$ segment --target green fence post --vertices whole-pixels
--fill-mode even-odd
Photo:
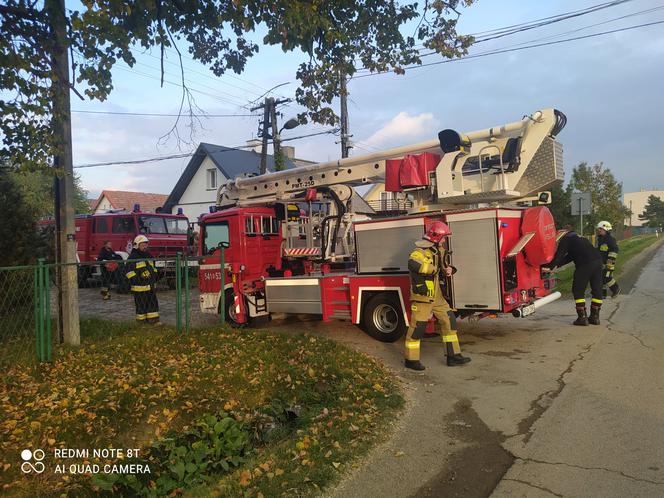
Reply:
[[[34,316],[35,338],[35,350],[38,360],[39,358],[39,303],[40,299],[39,292],[39,268],[36,264],[33,269],[33,298]]]
[[[226,308],[225,289],[225,255],[224,253],[225,249],[223,243],[219,243],[220,255],[220,310],[221,322],[222,326],[225,325],[226,320],[225,313]]]
[[[176,324],[177,332],[180,333],[181,331],[181,291],[182,293],[181,284],[181,254],[179,251],[176,255],[176,314]]]
[[[44,361],[45,357],[44,330],[44,310],[45,305],[44,300],[44,258],[38,258],[38,280],[39,310],[39,328],[38,351],[39,362]]]
[[[185,301],[185,332],[189,334],[190,320],[190,294],[189,273],[188,258],[186,254],[184,256],[184,277],[185,295],[184,293]]]
[[[44,289],[45,309],[46,331],[46,361],[51,362],[52,360],[52,330],[51,309],[50,307],[51,301],[50,269],[49,265],[44,266],[45,274],[44,282],[45,281]]]

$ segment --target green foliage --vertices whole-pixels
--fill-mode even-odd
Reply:
[[[356,1],[344,0],[313,2],[307,0],[245,1],[197,0],[164,2],[152,0],[88,0],[65,11],[74,82],[89,99],[105,100],[113,89],[112,67],[121,61],[130,66],[135,64],[134,52],[185,45],[192,57],[209,67],[217,77],[230,70],[241,74],[249,58],[259,52],[259,43],[280,46],[284,52],[301,51],[309,58],[300,65],[296,74],[300,83],[295,100],[309,110],[300,117],[302,122],[334,123],[337,119],[330,105],[340,88],[340,73],[352,78],[357,66],[370,71],[394,71],[402,75],[404,66],[421,63],[421,47],[449,58],[465,54],[474,38],[457,34],[458,8],[470,5],[474,0],[437,0],[430,2],[371,0]],[[0,8],[0,92],[10,97],[0,100],[0,131],[3,136],[2,155],[27,168],[44,167],[58,149],[51,125],[56,84],[52,62],[55,49],[53,33],[59,1],[31,2],[24,0],[5,0]],[[255,42],[257,30],[265,35]]]
[[[624,226],[624,220],[628,213],[628,209],[622,204],[622,184],[618,182],[612,173],[608,168],[604,168],[602,163],[598,163],[591,167],[585,162],[581,162],[573,171],[568,187],[568,191],[591,192],[593,210],[591,214],[584,217],[583,234],[594,233],[596,224],[602,220],[607,220],[613,225],[615,233],[621,233]],[[574,226],[578,227],[579,217],[575,216]]]
[[[644,225],[649,227],[662,228],[664,227],[664,200],[656,196],[650,195],[644,210],[643,213],[638,214],[639,219],[645,221]]]
[[[20,187],[16,182],[8,168],[0,166],[0,206],[2,206],[2,216],[0,216],[0,266],[24,265],[33,262],[34,257],[33,246],[35,242],[35,219],[30,207],[23,198]]]
[[[240,466],[244,461],[243,455],[251,448],[247,428],[223,411],[216,415],[207,414],[186,430],[172,433],[152,444],[143,459],[132,462],[150,467],[150,473],[133,475],[127,474],[100,474],[93,477],[92,483],[103,490],[124,495],[155,497],[168,495],[179,489],[187,489],[205,482],[210,482],[213,476],[218,476]],[[151,487],[150,481],[155,482]]]
[[[557,229],[561,229],[567,225],[573,225],[575,221],[570,212],[571,190],[569,187],[565,188],[561,185],[557,185],[551,189],[552,199],[552,203],[548,206],[554,218]]]
[[[13,178],[20,188],[24,199],[29,206],[35,219],[46,217],[52,217],[54,214],[54,178],[52,169],[38,171],[20,170],[13,172]],[[74,209],[76,214],[86,214],[90,212],[90,208],[87,198],[87,192],[82,186],[80,175],[74,174]]]

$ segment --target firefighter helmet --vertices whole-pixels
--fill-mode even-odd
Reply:
[[[436,221],[430,225],[425,235],[424,234],[424,239],[437,244],[446,236],[451,235],[451,231],[448,225],[440,221]]]
[[[144,243],[148,243],[149,241],[149,239],[144,235],[139,235],[135,237],[134,242],[134,246],[137,247],[138,247],[139,244]]]
[[[603,229],[608,232],[612,230],[612,226],[610,222],[606,221],[601,221],[597,224],[596,228],[599,229]]]

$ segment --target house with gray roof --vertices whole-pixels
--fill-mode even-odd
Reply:
[[[230,179],[245,175],[255,175],[259,174],[261,155],[254,149],[237,149],[206,143],[201,143],[190,160],[163,206],[163,212],[177,213],[178,208],[182,208],[183,212],[191,221],[195,221],[199,215],[209,212],[209,207],[216,204],[216,196],[218,187]],[[294,147],[283,147],[284,156],[284,164],[286,168],[293,168],[299,165],[312,163],[294,158]],[[267,155],[267,166],[268,172],[274,170],[274,159],[273,155]]]

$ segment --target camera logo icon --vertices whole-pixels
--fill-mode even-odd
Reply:
[[[24,449],[21,453],[21,457],[23,461],[21,468],[22,472],[28,474],[34,471],[37,475],[45,471],[45,465],[41,462],[45,457],[45,452],[41,449],[37,449],[33,451],[28,449]]]

